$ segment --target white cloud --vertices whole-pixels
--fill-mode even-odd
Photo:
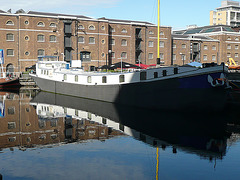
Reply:
[[[3,0],[0,0],[1,5],[0,9],[6,11],[9,9],[12,9],[12,13],[15,13],[16,10],[21,9],[25,10],[26,11],[30,10],[48,12],[57,12],[62,13],[60,12],[69,13],[81,11],[87,11],[87,9],[98,8],[109,8],[113,6],[118,2],[122,0],[70,0],[72,1],[66,0],[11,0],[11,2]]]

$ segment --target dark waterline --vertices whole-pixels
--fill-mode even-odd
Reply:
[[[35,98],[33,93],[25,93],[15,94],[9,93],[1,95],[2,109],[0,132],[0,173],[4,179],[105,179],[156,179],[156,174],[158,170],[158,179],[238,179],[240,175],[240,122],[237,107],[229,108],[222,112],[216,113],[201,114],[192,112],[178,112],[154,111],[129,107],[117,106],[110,103],[99,102],[41,92]]]

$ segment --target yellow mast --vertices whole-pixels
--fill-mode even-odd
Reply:
[[[160,64],[160,0],[158,0],[158,33],[157,48],[157,65],[159,60],[159,66]],[[157,162],[156,169],[156,180],[158,180],[158,176],[159,164],[159,149],[157,145],[156,158]]]
[[[160,65],[160,0],[158,0],[158,32],[157,47],[157,65],[159,63]]]

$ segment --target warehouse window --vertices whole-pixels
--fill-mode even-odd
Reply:
[[[8,122],[8,129],[15,129],[16,127],[16,123],[14,122]]]
[[[216,61],[216,55],[212,55],[212,61]]]
[[[121,56],[123,59],[127,59],[127,53],[126,52],[122,52],[121,55]]]
[[[14,41],[14,35],[12,33],[8,33],[6,36],[6,40],[9,41]]]
[[[37,41],[40,42],[44,42],[45,40],[45,39],[44,35],[40,35],[42,34],[38,35],[37,36]]]
[[[89,44],[95,44],[95,38],[93,37],[89,37]]]
[[[45,55],[45,51],[43,49],[39,49],[38,52],[38,56],[42,56]]]
[[[85,41],[83,36],[79,36],[81,37],[78,37],[78,43],[84,43]]]
[[[111,45],[115,45],[115,39],[110,39],[109,42],[110,40],[109,44]]]
[[[148,55],[148,59],[153,59],[153,53],[149,53]]]
[[[121,46],[127,46],[127,40],[126,39],[122,39],[121,44]]]
[[[160,41],[160,47],[164,48],[162,47],[164,47],[164,42],[162,41]]]
[[[204,55],[203,58],[204,61],[207,61],[207,55]]]
[[[12,49],[7,49],[7,56],[14,56],[14,50]]]
[[[50,42],[56,42],[56,36],[54,35],[50,35]]]
[[[154,42],[153,41],[149,41],[148,46],[150,47],[154,47]]]

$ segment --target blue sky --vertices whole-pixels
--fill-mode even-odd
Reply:
[[[14,12],[19,9],[23,9],[26,11],[30,10],[46,12],[51,12],[84,15],[96,18],[104,17],[109,18],[132,20],[149,21],[147,22],[157,23],[157,0],[70,0],[72,1],[66,0],[9,0],[11,1],[0,0],[1,5],[0,9],[6,11],[11,8],[13,13]],[[170,26],[176,29],[180,29],[184,28],[188,25],[195,24],[201,26],[209,25],[209,11],[221,6],[221,0],[203,0],[199,1],[189,0],[161,0],[161,25],[166,26]]]

